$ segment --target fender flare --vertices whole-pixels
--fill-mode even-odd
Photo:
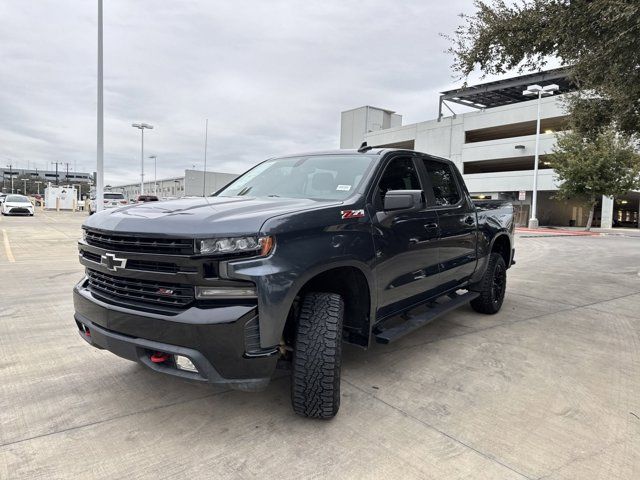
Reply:
[[[314,278],[324,273],[337,268],[348,267],[356,268],[365,278],[369,289],[370,315],[370,322],[375,317],[375,313],[377,302],[377,286],[374,274],[369,266],[364,262],[352,259],[344,259],[330,262],[329,264],[319,264],[312,268],[306,271],[304,276],[299,277],[291,286],[286,298],[285,304],[288,312],[291,308],[296,297],[305,285]]]

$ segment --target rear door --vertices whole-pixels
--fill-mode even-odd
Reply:
[[[465,190],[463,182],[455,166],[451,162],[434,159],[423,155],[422,160],[433,195],[431,210],[437,213],[439,232],[438,246],[439,272],[438,276],[442,287],[447,288],[455,287],[470,278],[475,271],[477,258],[476,250],[477,242],[477,218],[474,206]]]
[[[426,202],[418,209],[409,210],[385,211],[383,207],[384,194],[389,190],[421,190],[425,191],[425,186],[418,172],[420,159],[417,155],[401,154],[387,159],[381,174],[376,182],[370,198],[370,206],[373,210],[372,214],[374,243],[376,254],[376,269],[378,302],[378,318],[385,317],[429,296],[438,284],[438,251],[436,243],[438,237],[437,212],[427,207]]]

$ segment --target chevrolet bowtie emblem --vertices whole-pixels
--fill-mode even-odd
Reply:
[[[108,270],[113,271],[126,268],[127,259],[121,258],[116,257],[115,254],[107,253],[101,256],[101,264],[105,266]]]

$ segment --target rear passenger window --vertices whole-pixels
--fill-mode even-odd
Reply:
[[[454,173],[451,166],[445,163],[424,159],[424,163],[433,188],[433,192],[435,197],[436,206],[447,206],[456,204],[461,200],[461,195],[458,189],[456,181],[454,177]]]

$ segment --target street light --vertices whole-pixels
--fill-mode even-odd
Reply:
[[[7,165],[8,169],[9,168],[10,179],[11,185],[11,192],[13,195],[14,191],[14,181],[12,168],[12,164]],[[4,173],[3,174],[4,176]]]
[[[144,193],[144,129],[151,129],[155,128],[152,125],[140,122],[142,123],[136,123],[132,124],[132,127],[137,128],[141,131],[141,185],[140,194],[143,195]]]
[[[538,228],[539,224],[536,213],[537,207],[537,187],[539,160],[539,144],[541,113],[541,98],[544,96],[548,96],[553,95],[554,92],[559,90],[559,86],[556,84],[552,84],[544,87],[537,85],[530,85],[523,92],[523,96],[537,96],[538,100],[537,107],[536,137],[535,142],[534,173],[532,199],[531,218],[530,216],[528,227],[531,228]]]
[[[103,92],[103,0],[98,0],[98,23],[97,56],[97,138],[96,161],[96,187],[95,191],[96,203],[96,211],[101,211],[104,207],[103,202],[104,180],[104,125]]]
[[[157,156],[155,155],[150,155],[149,158],[154,160],[154,195],[158,196],[157,195]]]
[[[36,181],[34,182],[37,186],[37,194],[40,195],[40,184],[44,183],[41,181]]]

